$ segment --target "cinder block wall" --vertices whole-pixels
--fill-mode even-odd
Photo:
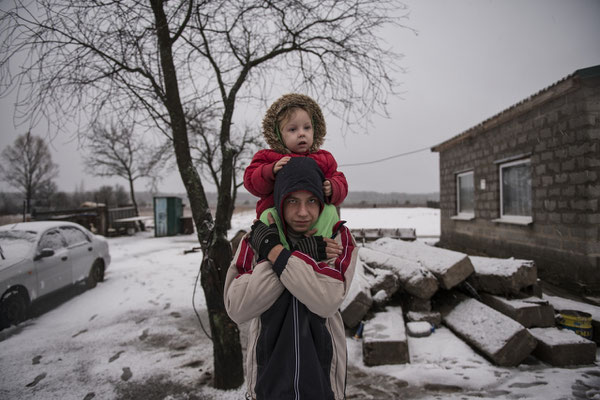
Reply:
[[[577,76],[569,81],[558,83],[569,88],[558,97],[546,94],[550,99],[532,107],[514,107],[503,113],[499,123],[484,123],[477,134],[440,152],[440,168],[441,246],[476,254],[532,259],[536,261],[541,277],[551,282],[568,288],[594,292],[600,292],[600,214],[599,210],[600,188],[600,77],[583,79]],[[499,166],[493,161],[529,153],[531,158],[533,224],[525,226],[491,222],[500,217]],[[467,221],[450,219],[456,212],[456,172],[474,169],[475,195],[475,219]],[[485,190],[480,188],[481,178],[486,180]]]

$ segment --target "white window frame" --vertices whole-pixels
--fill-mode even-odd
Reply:
[[[455,209],[456,215],[452,217],[452,219],[463,220],[471,220],[475,218],[474,211],[470,212],[460,212],[460,178],[470,175],[473,176],[473,206],[475,206],[475,187],[474,174],[474,170],[470,170],[456,174],[456,210]]]
[[[498,172],[499,174],[499,188],[500,218],[493,221],[499,222],[523,225],[530,225],[533,221],[532,215],[527,216],[507,215],[504,214],[503,199],[503,169],[509,167],[522,164],[527,164],[531,165],[531,158],[526,158],[517,160],[500,164]],[[530,196],[531,196],[533,190],[530,188],[531,191]],[[534,211],[531,209],[531,213]],[[534,199],[530,199],[531,201]]]

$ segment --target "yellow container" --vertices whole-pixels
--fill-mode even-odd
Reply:
[[[559,324],[563,327],[567,329],[571,330],[583,337],[587,339],[592,340],[592,318],[591,314],[579,311],[573,310],[561,310],[560,315]]]

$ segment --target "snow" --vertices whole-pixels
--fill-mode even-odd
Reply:
[[[112,261],[106,272],[106,280],[92,290],[69,292],[28,321],[0,332],[0,399],[59,399],[70,400],[93,399],[138,398],[178,400],[194,398],[236,400],[244,398],[244,387],[229,391],[216,390],[200,383],[213,369],[211,341],[202,332],[191,303],[202,252],[183,253],[199,245],[194,235],[154,238],[150,231],[133,236],[108,239]],[[515,368],[495,367],[445,327],[439,327],[430,337],[418,338],[408,337],[410,364],[366,367],[362,361],[362,341],[347,337],[349,371],[347,392],[368,391],[372,396],[351,397],[381,399],[375,386],[397,379],[407,382],[407,387],[393,387],[393,393],[385,399],[406,398],[433,399],[474,399],[489,398],[550,399],[573,398],[574,388],[586,385],[588,398],[600,397],[599,365],[556,369],[533,358]],[[415,227],[418,233],[439,234],[439,210],[415,209],[415,217],[410,217],[411,209],[341,209],[350,227],[365,228],[395,221],[399,227]],[[578,309],[599,317],[600,310],[550,296],[545,297],[557,308]],[[240,229],[249,229],[255,212],[235,213],[230,232],[231,237]],[[194,302],[203,323],[208,330],[206,306],[202,289],[198,286]],[[455,392],[441,391],[435,387],[459,388]],[[152,396],[142,394],[147,387],[152,387]],[[242,343],[244,347],[246,327],[242,326]],[[368,384],[358,386],[363,378]]]
[[[380,290],[372,297],[374,301],[378,303],[382,303],[386,301],[388,298],[388,296],[386,292],[382,289],[383,290]]]
[[[538,305],[546,305],[550,303],[546,300],[544,300],[537,297],[531,297],[520,299],[508,299],[504,297],[493,295],[490,296],[495,299],[505,304],[509,304],[511,308],[518,309],[524,309],[534,307]]]
[[[535,264],[529,260],[522,260],[511,258],[506,259],[486,257],[469,256],[476,273],[482,275],[507,276],[511,276],[517,273],[520,268],[524,267],[531,268],[535,267]]]
[[[402,314],[402,309],[399,307],[387,307],[386,311],[377,313],[374,318],[371,319],[366,322],[364,328],[364,337],[369,338],[368,340],[379,342],[386,341],[403,341],[406,336],[404,321]]]
[[[387,254],[380,251],[381,249],[374,250],[368,247],[363,247],[359,249],[359,255],[362,260],[368,264],[373,263],[379,268],[393,268],[393,272],[395,272],[403,282],[409,281],[413,278],[418,279],[422,277],[426,277],[433,278],[433,274],[426,269],[419,261],[413,261]]]
[[[466,258],[465,254],[450,250],[430,246],[420,242],[407,242],[400,240],[388,238],[382,238],[366,245],[368,248],[402,258],[422,263],[429,270],[436,274],[443,275],[454,266]]]
[[[562,310],[575,310],[583,312],[589,313],[594,321],[600,321],[600,307],[584,303],[577,302],[572,300],[554,296],[544,294],[543,299],[549,302],[557,311]]]
[[[0,240],[2,257],[0,257],[0,270],[4,269],[12,265],[26,257],[32,252],[37,238],[36,234],[32,232],[13,230],[0,230]]]
[[[419,322],[407,322],[406,325],[407,330],[410,336],[420,337],[425,336],[431,333],[432,329],[432,325],[429,322],[423,321]]]
[[[509,339],[525,328],[522,325],[474,299],[466,299],[460,303],[446,316],[445,321],[455,329],[474,339],[482,348],[482,350],[489,354],[495,354],[505,346]]]
[[[341,219],[348,221],[348,228],[353,229],[380,228],[389,228],[393,229],[402,228],[415,228],[417,236],[440,236],[440,210],[431,208],[342,208],[340,213]]]
[[[565,344],[590,343],[590,341],[572,331],[568,329],[542,328],[530,328],[529,330],[537,340],[538,339],[551,346]]]

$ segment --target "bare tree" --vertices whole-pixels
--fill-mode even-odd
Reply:
[[[31,212],[31,200],[41,191],[47,192],[56,190],[56,186],[53,181],[58,175],[58,167],[53,161],[48,147],[44,140],[40,137],[34,136],[29,132],[16,138],[13,145],[9,146],[3,150],[1,155],[2,161],[0,164],[0,177],[10,185],[22,192],[25,197],[26,205],[26,212]]]
[[[327,0],[323,1],[205,0],[170,1],[162,0],[41,0],[33,1],[37,8],[23,6],[20,0],[13,0],[17,6],[2,14],[0,23],[4,40],[0,45],[0,78],[4,87],[18,86],[24,94],[17,106],[21,114],[34,121],[42,116],[59,128],[63,119],[77,119],[95,122],[107,117],[124,122],[131,121],[151,127],[169,137],[172,142],[178,168],[187,192],[203,255],[201,279],[206,299],[213,341],[215,387],[235,388],[244,381],[238,328],[226,315],[222,296],[226,271],[231,258],[231,249],[226,234],[231,217],[234,188],[236,140],[231,130],[237,100],[257,106],[263,103],[277,79],[289,89],[308,92],[352,128],[375,112],[385,113],[386,96],[395,92],[396,83],[390,74],[397,64],[398,56],[384,47],[377,34],[387,25],[399,25],[403,5],[394,0]],[[203,184],[191,155],[186,112],[197,106],[214,109],[219,113],[218,141],[220,168],[214,171],[218,177],[218,202],[214,221],[207,202]],[[20,69],[10,68],[18,62]]]
[[[189,121],[190,147],[194,161],[203,177],[214,184],[220,194],[220,179],[223,163],[218,131],[218,127],[213,123],[218,117],[213,109],[209,110],[195,111],[188,116]],[[235,206],[238,190],[243,184],[243,172],[251,160],[254,153],[264,144],[260,137],[259,131],[246,125],[242,131],[235,128],[231,138],[231,144],[233,152],[232,197],[230,208],[230,216],[226,219],[228,223],[227,229],[231,229],[230,222]]]
[[[141,135],[134,135],[133,129],[125,127],[118,128],[114,123],[107,127],[96,123],[92,127],[91,131],[85,135],[88,151],[84,158],[88,172],[94,175],[108,177],[117,176],[128,180],[130,198],[135,210],[136,216],[139,216],[139,208],[135,196],[134,182],[141,178],[152,178],[157,176],[171,145],[170,141],[164,146],[152,146]]]

